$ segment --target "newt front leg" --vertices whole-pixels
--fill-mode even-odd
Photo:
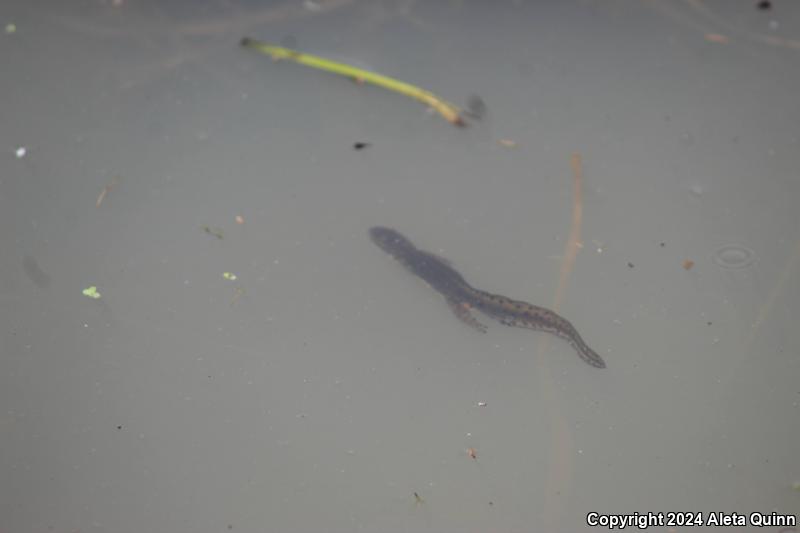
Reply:
[[[471,307],[465,302],[450,298],[445,298],[448,304],[455,315],[458,319],[477,330],[483,333],[487,333],[487,327],[481,323],[474,317],[470,311]]]

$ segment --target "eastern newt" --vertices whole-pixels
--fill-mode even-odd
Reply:
[[[567,320],[551,310],[521,301],[516,301],[501,295],[492,294],[472,287],[453,267],[450,262],[429,252],[416,248],[410,240],[395,230],[384,227],[373,227],[369,231],[372,241],[438,292],[442,294],[457,318],[480,332],[486,332],[487,328],[472,315],[471,309],[476,309],[505,325],[550,332],[568,341],[586,363],[598,368],[605,368],[605,361],[585,343],[574,326]]]

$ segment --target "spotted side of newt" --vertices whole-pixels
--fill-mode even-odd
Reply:
[[[472,287],[454,267],[447,260],[415,247],[411,241],[394,229],[383,227],[374,227],[369,230],[371,240],[379,247],[390,255],[443,296],[456,316],[461,320],[478,331],[486,332],[487,328],[472,315],[471,310],[475,309],[505,325],[549,332],[568,341],[586,363],[598,368],[605,368],[605,361],[585,343],[574,326],[567,320],[551,310],[521,301],[513,300],[504,296],[489,293]]]

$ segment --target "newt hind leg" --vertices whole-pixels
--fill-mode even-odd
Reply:
[[[450,298],[447,298],[447,302],[454,314],[457,318],[471,327],[483,333],[487,333],[487,327],[475,318],[470,311],[470,307],[467,303]]]

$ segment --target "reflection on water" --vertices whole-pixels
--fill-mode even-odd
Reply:
[[[40,267],[34,257],[27,255],[23,259],[23,270],[28,277],[38,288],[47,288],[50,284],[50,278]]]
[[[723,268],[733,270],[743,269],[749,267],[755,263],[757,259],[755,252],[739,244],[731,244],[720,247],[713,253],[712,258],[714,263]]]

